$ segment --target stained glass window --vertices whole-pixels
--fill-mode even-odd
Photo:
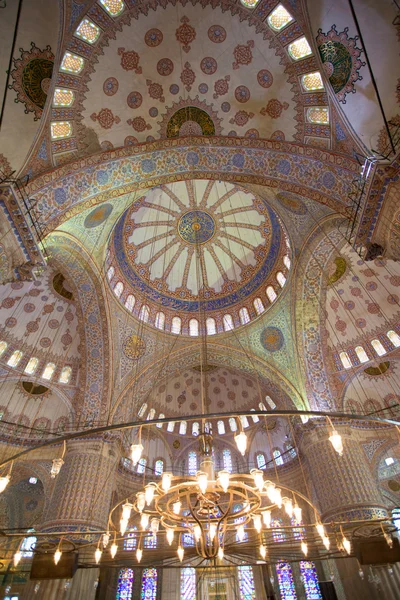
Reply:
[[[152,410],[151,408],[148,414],[147,417],[146,421],[147,420],[153,420],[155,416],[155,412],[156,412],[154,408],[152,408]]]
[[[139,319],[146,323],[148,322],[149,316],[149,309],[147,305],[142,305],[139,315]]]
[[[53,101],[53,105],[59,107],[69,107],[73,104],[75,96],[73,90],[66,89],[56,88],[54,94]]]
[[[6,350],[8,346],[8,345],[5,341],[1,341],[0,344],[0,356],[3,355]]]
[[[324,88],[324,87],[321,75],[318,70],[317,72],[309,73],[302,76],[301,81],[304,90],[309,91],[320,90]]]
[[[135,305],[135,296],[131,294],[129,294],[125,302],[125,306],[131,313]]]
[[[120,297],[123,291],[124,287],[123,283],[119,281],[115,286],[114,289],[114,293],[118,299]]]
[[[124,539],[124,550],[131,551],[135,550],[137,546],[136,527],[133,527],[129,532]]]
[[[72,124],[68,121],[56,121],[51,123],[51,139],[60,139],[70,137],[72,134]]]
[[[182,536],[182,543],[183,547],[191,547],[195,546],[195,541],[194,534],[193,534],[190,532],[184,532]]]
[[[271,12],[267,19],[269,25],[274,31],[279,31],[294,20],[288,11],[280,4]]]
[[[253,423],[258,423],[259,421],[259,417],[256,415],[251,415],[251,417],[253,421]],[[255,409],[251,409],[252,412],[256,410]]]
[[[248,8],[252,9],[256,7],[260,0],[240,0],[242,5]]]
[[[23,354],[21,351],[17,350],[13,352],[13,353],[7,362],[7,365],[14,368],[15,367],[18,365],[22,358]]]
[[[238,503],[233,506],[233,512],[236,513],[242,511],[243,507],[243,504],[239,503]],[[241,516],[234,520],[234,523],[238,525],[242,524],[246,519],[246,517],[245,516]],[[247,531],[245,531],[244,536],[242,540],[239,539],[238,533],[236,533],[236,542],[243,542],[247,540],[248,539],[248,535]]]
[[[375,351],[378,356],[382,356],[382,355],[386,354],[386,351],[382,344],[378,339],[375,339],[371,341],[371,345],[372,345]]]
[[[279,449],[275,449],[274,451],[273,449],[273,455],[276,465],[281,466],[279,465],[283,465],[283,459],[281,455],[281,453]]]
[[[81,57],[76,55],[69,52],[65,52],[61,63],[60,70],[67,72],[71,72],[77,74],[81,72],[84,66],[84,59]]]
[[[392,519],[393,523],[397,530],[398,531],[400,531],[400,508],[397,508],[397,507],[392,510]]]
[[[317,124],[329,124],[329,109],[326,107],[310,107],[307,111],[307,120],[312,123]]]
[[[400,347],[400,336],[393,330],[391,330],[387,332],[387,336],[392,343],[395,348]]]
[[[290,458],[295,458],[297,454],[296,451],[296,449],[292,446],[291,442],[286,442],[285,445],[286,456],[287,456]]]
[[[253,302],[254,307],[256,311],[257,315],[259,315],[263,313],[265,309],[262,300],[259,298],[255,298]]]
[[[88,19],[84,18],[79,25],[74,34],[90,44],[94,44],[97,40],[100,34],[100,28]]]
[[[165,315],[163,312],[159,312],[156,314],[155,323],[155,327],[157,327],[159,329],[163,330],[165,325]]]
[[[157,539],[156,535],[153,535],[153,533],[148,533],[144,538],[144,548],[149,549],[153,549],[157,547]]]
[[[220,435],[224,435],[225,433],[225,426],[224,421],[220,420],[217,422],[217,426],[218,434]]]
[[[196,600],[196,569],[189,567],[181,569],[180,599],[183,600]]]
[[[269,405],[272,410],[274,410],[276,409],[276,405],[275,403],[269,395],[266,395],[265,399],[266,401]]]
[[[231,473],[232,473],[233,469],[232,462],[232,457],[231,452],[229,449],[225,448],[223,451],[223,468]]]
[[[107,276],[110,281],[113,278],[115,271],[114,267],[112,266],[110,266],[107,272]]]
[[[276,275],[277,280],[281,288],[283,288],[286,282],[286,278],[280,270]]]
[[[306,38],[304,36],[291,43],[288,47],[288,51],[291,57],[295,60],[299,60],[308,56],[312,54],[312,51]]]
[[[224,329],[225,331],[229,331],[233,329],[234,327],[233,319],[231,315],[230,314],[226,314],[223,318],[223,323]]]
[[[285,562],[281,562],[276,564],[276,569],[281,597],[281,600],[297,600],[297,596],[295,588],[292,570],[290,564]]]
[[[250,321],[250,317],[247,308],[244,307],[239,310],[239,315],[240,321],[242,325],[246,324]]]
[[[237,430],[237,424],[235,418],[231,417],[230,419],[229,417],[229,422],[230,428],[232,432],[236,432]]]
[[[163,423],[157,423],[156,426],[157,428],[161,428],[163,427]],[[165,416],[162,412],[161,414],[160,412],[159,417],[161,419],[165,418]]]
[[[147,403],[143,403],[140,408],[138,412],[138,416],[139,418],[143,417],[147,409]]]
[[[39,361],[38,358],[34,357],[31,357],[26,366],[24,372],[31,375],[34,374],[38,366]]]
[[[239,588],[240,600],[256,600],[256,596],[254,578],[253,570],[251,566],[244,565],[246,566],[238,566],[238,578]]]
[[[155,474],[156,476],[160,476],[163,474],[164,468],[164,462],[162,459],[158,459],[155,463]]]
[[[171,421],[173,422],[169,421],[171,422],[168,422],[167,426],[167,430],[170,434],[171,433],[174,431],[175,426],[175,422]]]
[[[187,430],[187,422],[185,421],[181,421],[179,429],[179,434],[181,435],[185,435]]]
[[[119,571],[117,594],[116,595],[116,600],[131,600],[133,592],[133,585],[134,577],[133,570],[129,568],[124,568]]]
[[[268,298],[272,304],[277,297],[277,295],[273,287],[272,286],[268,286],[266,289],[266,293]]]
[[[291,262],[289,256],[285,255],[283,259],[284,264],[288,270],[291,266]]]
[[[179,317],[175,317],[172,319],[171,332],[171,333],[178,334],[180,334],[181,330],[181,320]]]
[[[147,459],[142,457],[139,461],[137,465],[137,473],[139,474],[143,474],[145,471]]]
[[[125,6],[123,1],[121,0],[100,0],[101,5],[102,5],[109,14],[114,17],[119,15],[123,10]]]
[[[212,335],[216,334],[216,323],[214,318],[209,317],[209,318],[206,319],[206,327],[207,333],[208,335]]]
[[[284,542],[286,538],[286,535],[284,529],[281,529],[282,525],[282,521],[280,518],[276,518],[271,520],[272,534],[274,542]]]
[[[194,422],[192,425],[192,435],[194,436],[198,436],[200,431],[200,424],[198,422]]]
[[[342,351],[344,352],[340,352],[339,356],[343,366],[346,369],[348,369],[352,367],[352,364],[349,357],[347,353],[347,352]]]
[[[266,469],[267,465],[266,462],[266,458],[264,454],[260,452],[261,453],[257,453],[256,457],[257,467],[259,469]]]
[[[305,590],[306,600],[319,600],[323,598],[320,590],[315,564],[311,561],[300,561],[300,570],[303,580]]]
[[[198,466],[197,455],[195,451],[190,451],[188,455],[188,471],[189,475],[195,475],[198,470]]]
[[[242,424],[244,428],[248,428],[249,427],[249,423],[247,417],[245,415],[241,415],[240,418]]]
[[[62,370],[59,378],[59,382],[61,383],[68,384],[70,380],[72,372],[72,368],[69,366],[64,366]]]
[[[199,334],[199,325],[197,319],[191,319],[189,322],[189,332],[190,336],[198,336]]]
[[[141,600],[156,600],[157,592],[157,570],[153,568],[148,568],[143,570],[141,596],[140,595]]]
[[[305,528],[301,526],[303,524],[298,522],[294,516],[291,519],[291,524],[293,528],[292,530],[293,534],[293,537],[297,540],[303,540],[305,537]]]
[[[33,551],[36,545],[37,540],[37,536],[27,536],[29,537],[24,538],[21,544],[20,550],[22,554],[23,557],[27,557],[28,558],[33,556]]]
[[[369,361],[368,356],[362,346],[357,346],[356,348],[355,346],[355,351],[360,362],[360,363],[364,363]]]

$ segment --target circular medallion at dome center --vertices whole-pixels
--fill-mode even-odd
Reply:
[[[203,244],[210,240],[214,236],[215,230],[215,223],[211,215],[204,211],[200,210],[193,210],[184,214],[180,219],[178,223],[178,232],[182,240],[190,244]]]

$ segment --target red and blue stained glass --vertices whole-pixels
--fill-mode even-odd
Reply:
[[[238,576],[239,590],[240,600],[256,600],[256,596],[253,570],[251,566],[238,566]]]
[[[116,600],[131,600],[133,592],[133,582],[134,578],[133,574],[133,570],[129,568],[124,568],[119,571],[118,585],[116,597]]]
[[[304,585],[306,598],[308,600],[321,600],[322,596],[319,585],[318,580],[315,564],[311,561],[300,561],[300,570],[302,577]]]
[[[285,562],[281,562],[276,565],[276,570],[278,578],[279,589],[280,589],[281,600],[297,600],[297,596],[294,583],[292,570],[290,564]]]
[[[157,570],[153,568],[148,568],[143,570],[142,582],[141,597],[140,595],[141,600],[156,600],[157,592]]]

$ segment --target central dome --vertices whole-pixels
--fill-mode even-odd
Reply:
[[[137,200],[123,213],[115,227],[107,260],[108,278],[118,297],[138,316],[159,327],[161,313],[162,329],[175,332],[169,324],[176,315],[181,319],[180,333],[189,332],[191,319],[198,319],[199,311],[215,321],[215,333],[226,330],[223,324],[224,316],[229,315],[230,328],[243,324],[264,310],[254,308],[254,298],[260,298],[263,308],[269,304],[265,291],[269,284],[277,295],[279,291],[276,276],[278,271],[285,272],[287,266],[283,259],[289,252],[287,238],[278,217],[265,201],[244,189],[229,183],[204,180],[189,180],[156,187]],[[246,309],[248,318],[239,315],[241,308]]]

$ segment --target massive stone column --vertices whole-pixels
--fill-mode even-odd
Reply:
[[[82,531],[86,528],[104,530],[107,524],[118,461],[120,456],[118,442],[98,439],[86,439],[68,442],[63,466],[56,479],[54,490],[41,530],[45,532],[60,531],[70,531],[73,538],[73,530]],[[99,574],[98,569],[78,570],[70,583],[62,580],[41,581],[39,594],[40,600],[82,600],[94,600],[96,593],[96,584]],[[22,596],[22,600],[34,600],[39,597],[34,591],[35,583],[30,581]],[[87,551],[85,555],[87,561]]]

